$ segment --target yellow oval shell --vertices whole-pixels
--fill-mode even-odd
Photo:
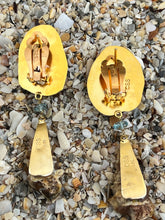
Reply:
[[[27,90],[32,93],[37,94],[35,93],[40,93],[45,96],[47,96],[52,95],[57,93],[63,89],[67,74],[67,68],[68,68],[65,54],[61,40],[59,35],[56,30],[52,26],[48,25],[40,25],[33,28],[27,32],[24,38],[21,43],[19,50],[18,74],[18,77],[20,85],[23,89]],[[34,32],[39,32],[45,37],[46,37],[49,43],[49,49],[51,56],[51,64],[49,68],[49,75],[51,78],[51,83],[48,85],[42,86],[38,85],[34,85],[33,83],[28,80],[27,75],[29,71],[27,61],[26,63],[25,54],[25,50],[27,46],[27,40],[32,36]]]
[[[123,47],[117,46],[110,46],[106,48],[105,48],[97,58],[93,64],[90,71],[87,84],[88,94],[91,101],[95,108],[103,114],[106,115],[114,115],[115,111],[119,110],[120,111],[130,111],[134,109],[140,104],[144,86],[144,78],[141,66],[140,64],[134,55],[127,49]],[[125,79],[129,79],[130,81],[130,88],[127,92],[127,94],[125,98],[125,102],[120,106],[117,106],[113,108],[105,105],[102,101],[104,97],[104,92],[101,86],[99,78],[100,78],[101,70],[101,65],[102,61],[106,59],[109,56],[114,54],[114,49],[117,49],[117,59],[122,61],[124,66],[126,70]]]

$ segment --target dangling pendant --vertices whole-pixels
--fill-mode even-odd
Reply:
[[[39,121],[35,134],[32,147],[30,159],[29,169],[29,173],[34,176],[47,176],[52,174],[53,170],[53,162],[52,158],[51,149],[49,141],[47,126],[45,122],[45,119],[39,119]]]
[[[124,133],[125,128],[127,128],[129,122],[125,120],[121,120],[122,116],[122,112],[126,112],[131,111],[136,108],[140,103],[143,91],[144,85],[144,78],[142,70],[140,64],[134,55],[130,51],[123,47],[115,46],[109,46],[103,50],[96,60],[93,64],[90,71],[88,79],[87,86],[89,97],[95,108],[105,115],[114,116],[110,121],[111,126],[113,126],[114,130]],[[127,140],[121,140],[120,145],[120,157],[121,179],[121,184],[122,196],[125,198],[138,199],[144,197],[146,194],[146,188],[142,174],[139,166],[131,146],[130,142],[126,139]]]
[[[121,138],[120,145],[120,162],[121,182],[121,190],[122,196],[126,199],[130,198],[131,199],[138,199],[142,198],[146,196],[146,186],[140,169],[139,165],[132,148],[130,141],[124,136]]]
[[[59,35],[53,27],[49,25],[40,25],[33,28],[27,32],[24,38],[21,43],[19,50],[19,55],[18,76],[19,82],[21,87],[26,90],[34,94],[36,100],[41,100],[43,96],[48,96],[53,95],[59,92],[63,89],[67,74],[67,62],[65,54],[61,40]],[[41,116],[35,134],[32,146],[30,159],[29,170],[30,177],[32,182],[41,182],[36,186],[41,185],[45,192],[45,188],[50,191],[50,182],[54,181],[58,182],[58,178],[53,174],[53,162],[49,140],[47,127],[45,121],[46,115],[44,107],[44,103],[37,105],[35,113]],[[54,189],[51,193],[54,195],[55,194]],[[62,188],[56,187],[60,190]]]

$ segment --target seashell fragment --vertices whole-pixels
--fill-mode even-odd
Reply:
[[[9,115],[10,117],[11,124],[10,129],[11,132],[14,132],[19,123],[23,117],[23,114],[14,110],[12,111],[11,111]]]
[[[60,148],[62,148],[64,150],[68,150],[70,147],[70,143],[67,138],[63,131],[59,130],[58,129],[57,135],[60,146]]]
[[[164,194],[165,194],[165,184],[159,181],[159,182],[156,183],[156,186],[158,190]]]
[[[161,115],[163,112],[163,108],[160,103],[156,100],[154,100],[154,107],[158,114]]]
[[[92,154],[92,161],[95,162],[99,162],[100,164],[101,160],[101,156],[99,151],[98,150],[94,150]]]
[[[0,64],[0,75],[1,75],[7,71],[7,67],[3,65]]]
[[[40,176],[35,176],[29,175],[28,179],[29,183],[33,188],[41,193],[47,198],[51,200],[52,202],[56,200],[60,194],[62,185],[59,179],[63,174],[65,172],[61,169],[53,173],[53,174],[46,177]]]
[[[64,200],[62,199],[58,199],[55,204],[55,213],[59,213],[64,212]]]
[[[71,28],[74,22],[73,20],[68,17],[65,13],[62,13],[58,18],[54,25],[55,28],[59,28],[61,31],[65,31]]]
[[[165,8],[165,2],[164,2],[159,5],[158,10],[161,10]]]
[[[19,138],[22,138],[26,135],[27,131],[24,127],[23,125],[27,122],[28,116],[25,116],[21,121],[18,126],[16,130],[16,133]]]
[[[82,132],[83,136],[87,138],[91,138],[91,131],[90,130],[86,128],[87,129],[83,129]]]
[[[5,161],[0,161],[0,175],[3,175],[8,173],[11,168],[10,164],[9,166]]]
[[[72,181],[72,183],[75,189],[76,188],[77,188],[82,185],[79,179],[78,178],[74,178]]]
[[[0,57],[0,64],[4,66],[9,66],[9,61],[7,55],[3,55],[1,56]]]
[[[68,203],[71,208],[75,208],[77,206],[77,202],[76,202],[72,199],[70,199],[69,198]]]
[[[0,216],[6,213],[8,213],[12,211],[12,206],[11,201],[7,200],[3,200],[1,201],[0,202]]]
[[[52,121],[55,121],[62,122],[64,118],[63,111],[61,111],[57,112],[52,118]]]
[[[6,145],[2,144],[0,144],[0,160],[4,160],[3,159],[5,156],[7,152],[7,150]]]
[[[14,48],[13,42],[8,38],[3,36],[2,36],[0,36],[0,47],[4,48],[8,51],[12,51],[10,50]]]
[[[29,210],[32,204],[32,202],[29,198],[25,197],[23,203],[23,207],[25,211],[29,212],[31,210]]]
[[[99,183],[95,182],[92,186],[92,190],[93,189],[95,193],[99,195],[101,191],[101,189]]]

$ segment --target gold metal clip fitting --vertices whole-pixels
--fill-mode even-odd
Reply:
[[[113,108],[119,106],[120,106],[125,102],[125,98],[127,94],[127,90],[129,89],[130,85],[130,80],[125,80],[125,76],[126,72],[125,68],[123,65],[122,61],[118,60],[117,59],[117,49],[114,49],[114,55],[111,55],[109,56],[102,62],[101,67],[100,82],[105,94],[105,96],[103,100],[102,100],[105,105],[110,107]]]

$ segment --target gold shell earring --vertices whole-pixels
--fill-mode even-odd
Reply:
[[[115,116],[116,123],[114,123],[113,128],[121,132],[120,143],[120,163],[121,185],[121,193],[124,198],[137,199],[142,198],[146,196],[146,187],[139,165],[132,148],[131,143],[128,138],[125,134],[124,131],[127,126],[127,122],[124,120],[122,120],[122,112],[126,112],[130,111],[134,109],[140,104],[143,90],[144,86],[144,78],[142,70],[140,64],[134,55],[127,49],[123,47],[117,46],[109,46],[102,51],[93,64],[90,71],[88,79],[87,86],[89,97],[92,103],[96,109],[105,115],[111,116]]]
[[[29,174],[34,177],[41,176],[43,177],[51,175],[53,172],[53,163],[46,122],[46,117],[44,111],[46,107],[44,105],[41,101],[44,96],[49,96],[53,95],[57,93],[63,89],[66,78],[67,72],[67,62],[60,37],[56,31],[52,26],[48,25],[40,25],[33,28],[27,32],[24,38],[21,43],[19,50],[19,56],[18,73],[19,83],[22,88],[34,94],[34,96],[38,103],[35,107],[36,111],[38,114],[38,125],[35,133],[30,157],[29,170]]]

